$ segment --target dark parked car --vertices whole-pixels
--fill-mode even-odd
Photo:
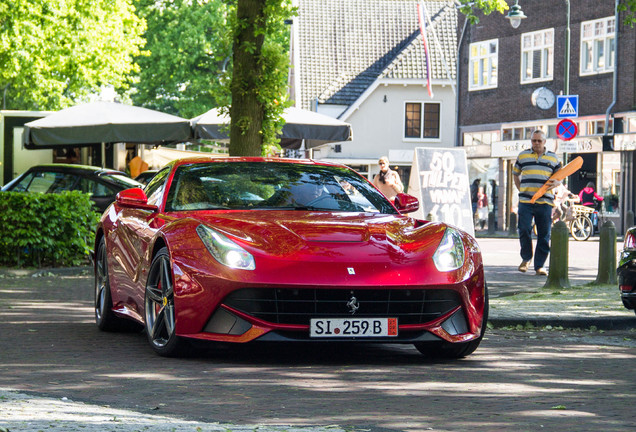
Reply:
[[[130,178],[120,171],[91,166],[64,164],[47,164],[32,167],[3,187],[2,191],[41,193],[59,193],[63,191],[78,190],[89,194],[97,209],[102,212],[114,201],[117,193],[123,190],[143,186],[142,184]]]
[[[627,309],[636,310],[636,226],[630,228],[625,235],[623,248],[620,254],[617,273],[622,302]]]
[[[135,177],[135,180],[145,185],[147,185],[150,181],[155,175],[158,171],[156,170],[146,170]]]

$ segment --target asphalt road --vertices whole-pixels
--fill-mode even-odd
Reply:
[[[631,372],[636,358],[636,332],[629,330],[604,332],[574,331],[491,331],[475,354],[461,361],[425,361],[411,345],[279,345],[205,348],[190,358],[168,359],[155,356],[141,333],[102,333],[94,326],[92,304],[92,276],[49,276],[45,277],[0,277],[0,388],[103,406],[131,409],[142,413],[224,424],[231,431],[246,425],[272,425],[321,426],[338,425],[346,430],[385,431],[556,431],[619,431],[636,430],[633,402],[636,396],[636,380]],[[0,427],[3,419],[3,402],[0,398]],[[506,250],[503,242],[495,250]]]

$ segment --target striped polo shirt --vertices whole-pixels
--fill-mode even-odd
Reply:
[[[524,203],[529,203],[534,194],[550,177],[555,172],[561,168],[561,163],[555,153],[547,150],[540,157],[531,149],[521,151],[512,170],[513,175],[520,175],[520,181],[519,202]],[[547,191],[541,198],[537,199],[536,203],[553,205],[554,195],[551,191]]]

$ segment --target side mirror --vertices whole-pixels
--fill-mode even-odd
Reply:
[[[116,201],[117,205],[127,208],[134,208],[155,211],[159,208],[154,205],[149,205],[147,202],[147,198],[143,190],[139,188],[131,188],[119,192],[116,197]]]
[[[419,200],[415,197],[411,195],[403,193],[398,193],[394,200],[394,204],[400,213],[409,213],[417,211],[419,208]]]

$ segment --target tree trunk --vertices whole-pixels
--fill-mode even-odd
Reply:
[[[261,156],[263,141],[261,130],[264,117],[264,104],[258,100],[258,91],[263,72],[262,49],[264,40],[265,20],[265,0],[238,0],[237,7],[237,27],[234,40],[233,61],[234,68],[231,87],[232,101],[230,112],[231,119],[229,152],[231,156]]]

